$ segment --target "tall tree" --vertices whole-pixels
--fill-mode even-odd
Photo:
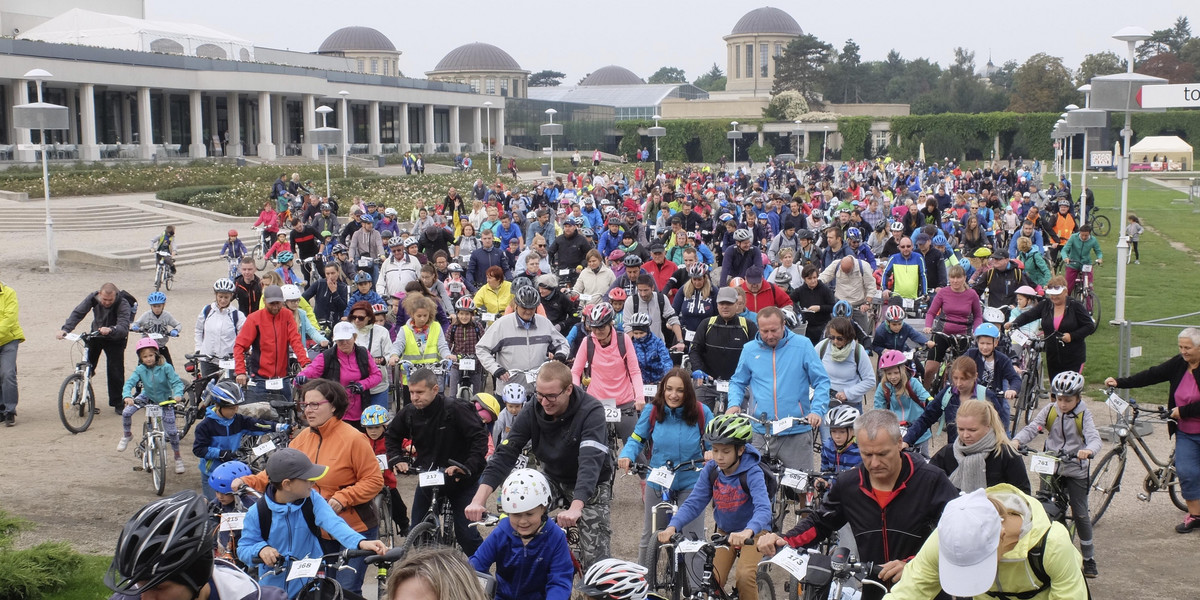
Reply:
[[[564,73],[552,70],[543,70],[531,75],[528,84],[531,87],[552,87],[559,86],[566,74]]]
[[[1183,61],[1173,52],[1162,52],[1147,59],[1139,65],[1139,72],[1148,75],[1165,78],[1172,84],[1194,82],[1197,71],[1193,64]]]
[[[1067,105],[1079,101],[1079,95],[1072,82],[1069,70],[1064,66],[1060,58],[1050,56],[1044,53],[1037,53],[1029,58],[1015,73],[1013,91],[1008,109],[1017,112],[1059,112]]]
[[[1129,62],[1111,51],[1087,54],[1076,71],[1074,83],[1077,87],[1088,83],[1093,77],[1125,72]]]
[[[913,104],[918,97],[933,90],[938,82],[942,71],[939,65],[931,62],[924,57],[910,61],[903,62],[898,75],[888,79],[885,95],[887,102],[904,103]],[[895,68],[889,54],[888,69]]]
[[[1178,16],[1172,27],[1154,31],[1149,39],[1137,48],[1137,57],[1139,62],[1146,60],[1153,56],[1163,53],[1178,54],[1186,43],[1192,38],[1189,21],[1186,16]]]
[[[714,62],[710,70],[697,78],[692,84],[707,91],[723,91],[727,80],[722,69]],[[716,86],[719,82],[719,87]]]
[[[825,70],[832,52],[832,47],[811,34],[805,34],[791,41],[785,48],[782,55],[775,57],[776,69],[775,83],[771,91],[772,95],[788,90],[799,91],[811,107],[819,108],[823,106],[820,97],[825,81]]]
[[[860,47],[852,39],[848,39],[845,43],[841,52],[836,55],[827,68],[828,76],[825,97],[829,99],[836,99],[843,103],[860,102],[858,90],[862,82],[862,76]]]
[[[1019,66],[1016,60],[1008,60],[999,68],[989,75],[988,80],[994,88],[1007,92],[1011,92],[1013,87],[1015,73]]]
[[[647,83],[654,84],[687,83],[687,79],[683,70],[678,68],[664,66],[657,71],[648,78]]]
[[[913,112],[928,114],[936,112],[953,112],[970,113],[989,112],[1001,110],[1008,104],[1008,95],[1002,90],[993,88],[976,73],[975,53],[958,46],[954,51],[955,57],[953,64],[941,73],[935,89],[920,95],[913,105]]]

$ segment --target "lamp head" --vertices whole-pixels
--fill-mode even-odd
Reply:
[[[53,75],[44,69],[37,68],[29,71],[24,74],[23,78],[27,79],[31,79],[39,81],[47,79],[53,78]]]
[[[343,100],[344,99],[350,95],[350,91],[342,90],[338,92],[338,95],[342,96]]]
[[[558,111],[557,110],[552,108],[549,108],[544,111],[546,113],[544,114],[552,115],[557,113]]]
[[[1091,89],[1091,85],[1089,84],[1085,84],[1080,86],[1077,90],[1078,91],[1082,93],[1090,93]]]
[[[482,104],[486,107],[490,107],[494,104],[490,101],[486,101]]]
[[[332,108],[326,105],[323,105],[315,109],[317,113],[324,114],[328,113],[333,112]]]
[[[1069,104],[1064,108],[1068,111],[1078,110],[1079,108],[1077,105],[1073,104]]]
[[[1147,40],[1151,38],[1152,34],[1144,28],[1136,26],[1130,26],[1121,29],[1113,34],[1112,37],[1117,40],[1129,43],[1134,43]]]

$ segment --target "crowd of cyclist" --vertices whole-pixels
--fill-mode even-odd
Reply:
[[[938,590],[937,524],[953,515],[959,492],[987,494],[1005,527],[984,553],[998,562],[997,546],[1017,547],[1020,561],[1051,527],[1008,436],[1023,365],[1007,331],[1016,329],[1046,338],[1047,376],[1064,424],[1084,411],[1082,368],[1094,320],[1068,290],[1103,258],[1088,226],[1075,226],[1069,184],[1041,190],[1028,167],[982,169],[878,161],[800,168],[771,162],[758,172],[700,167],[660,173],[576,172],[531,186],[476,183],[465,199],[452,187],[441,204],[416,210],[414,223],[400,223],[396,209],[354,200],[348,207],[278,182],[258,221],[272,267],[261,274],[235,230],[222,253],[238,263],[237,276],[213,284],[214,300],[194,321],[197,354],[235,358],[234,376],[250,402],[281,378],[280,394],[314,412],[332,397],[324,382],[343,390],[333,418],[362,431],[386,459],[385,472],[408,470],[415,446],[416,465],[454,472],[453,506],[461,547],[481,571],[496,563],[499,598],[567,597],[551,555],[535,569],[464,533],[495,490],[510,520],[500,532],[527,547],[538,536],[578,525],[585,593],[598,598],[643,599],[652,538],[666,542],[675,530],[701,534],[707,505],[730,546],[721,550],[719,581],[735,580],[742,600],[757,598],[753,575],[758,561],[783,546],[810,546],[841,531],[860,559],[883,566],[877,579],[897,598],[929,597],[913,590]],[[1055,535],[1055,579],[1020,581],[1001,564],[993,597],[1075,597],[1097,573],[1083,488],[1082,515],[1073,496],[1081,549]],[[612,484],[617,471],[658,467],[697,463],[667,484],[644,483],[645,524],[635,564],[610,558]],[[788,531],[770,531],[771,498],[758,473],[777,468],[822,473],[830,482],[823,506]],[[1079,455],[1083,473],[1098,448],[1094,428],[1055,442]],[[680,508],[664,531],[652,531],[651,509],[665,486]],[[130,587],[162,580],[137,580],[147,556],[118,556],[113,565]],[[149,511],[127,525],[123,545],[131,529],[161,527],[162,512]],[[960,573],[942,557],[942,588],[962,590]],[[931,542],[933,557],[911,580],[905,565],[923,559]],[[411,522],[420,521],[429,504],[418,489]],[[176,499],[175,520],[203,504]],[[237,492],[241,479],[204,484]],[[945,446],[934,454],[929,443],[945,429]],[[203,578],[188,570],[194,593]],[[884,595],[864,586],[863,599]],[[192,514],[193,535],[205,533]],[[531,457],[538,470],[517,467]]]

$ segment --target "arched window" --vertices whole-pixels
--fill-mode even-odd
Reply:
[[[212,44],[201,44],[196,49],[196,56],[205,58],[226,59],[228,55],[226,51],[219,46]]]
[[[183,54],[185,51],[183,45],[176,41],[166,38],[159,38],[151,42],[150,47],[151,52],[178,54]]]

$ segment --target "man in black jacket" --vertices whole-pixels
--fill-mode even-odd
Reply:
[[[565,336],[579,320],[575,318],[576,306],[566,294],[560,290],[558,278],[552,274],[544,274],[537,277],[537,286],[541,299],[541,305],[545,311],[546,316],[554,325],[559,332]]]
[[[589,239],[578,232],[578,228],[581,223],[579,218],[569,216],[563,223],[563,235],[556,236],[548,249],[548,255],[556,268],[577,271],[586,265],[586,253],[594,247]]]
[[[551,361],[542,366],[535,384],[536,402],[527,404],[515,420],[507,438],[499,444],[484,473],[474,499],[465,512],[468,519],[479,520],[486,510],[484,503],[492,492],[499,487],[512,470],[523,448],[529,442],[557,496],[569,502],[568,508],[557,515],[558,524],[565,528],[578,524],[581,537],[581,555],[577,557],[582,564],[590,565],[610,556],[611,521],[610,506],[612,466],[607,447],[607,429],[603,404],[572,384],[571,369],[559,361]]]
[[[457,541],[467,555],[473,554],[483,541],[477,530],[468,526],[471,520],[464,517],[464,511],[476,492],[481,474],[486,466],[487,434],[482,421],[471,404],[454,399],[446,399],[439,388],[436,377],[430,369],[422,368],[410,373],[408,387],[411,403],[403,408],[392,421],[385,433],[388,461],[401,473],[414,469],[425,471],[443,468],[446,484],[442,493],[454,509],[455,531]],[[412,505],[412,523],[421,522],[430,508],[430,488],[417,487]],[[396,460],[403,454],[402,447],[404,439],[411,439],[418,456],[412,465]]]
[[[90,331],[100,335],[87,342],[90,371],[94,373],[102,352],[106,357],[107,387],[110,406],[120,415],[123,406],[124,358],[130,324],[133,319],[133,308],[119,289],[112,283],[105,283],[99,290],[88,295],[72,312],[55,337],[60,340],[73,331],[88,313],[92,312],[93,320]]]
[[[734,288],[724,287],[718,292],[716,300],[718,314],[702,321],[696,329],[689,354],[693,377],[697,380],[696,390],[698,399],[716,413],[724,412],[725,407],[714,407],[717,388],[701,385],[700,378],[707,377],[728,382],[737,367],[744,345],[757,336],[758,331],[755,323],[737,314],[738,293]]]
[[[882,566],[879,580],[889,586],[899,579],[905,565],[917,552],[936,527],[945,504],[957,496],[958,491],[943,471],[928,464],[917,454],[903,451],[898,418],[889,410],[871,410],[863,414],[855,423],[855,433],[862,459],[862,465],[839,474],[819,511],[805,518],[783,535],[765,534],[758,540],[758,550],[772,556],[777,548],[787,545],[798,548],[816,543],[849,524],[858,548],[858,560]],[[884,594],[875,586],[863,586],[862,600],[878,600]]]

